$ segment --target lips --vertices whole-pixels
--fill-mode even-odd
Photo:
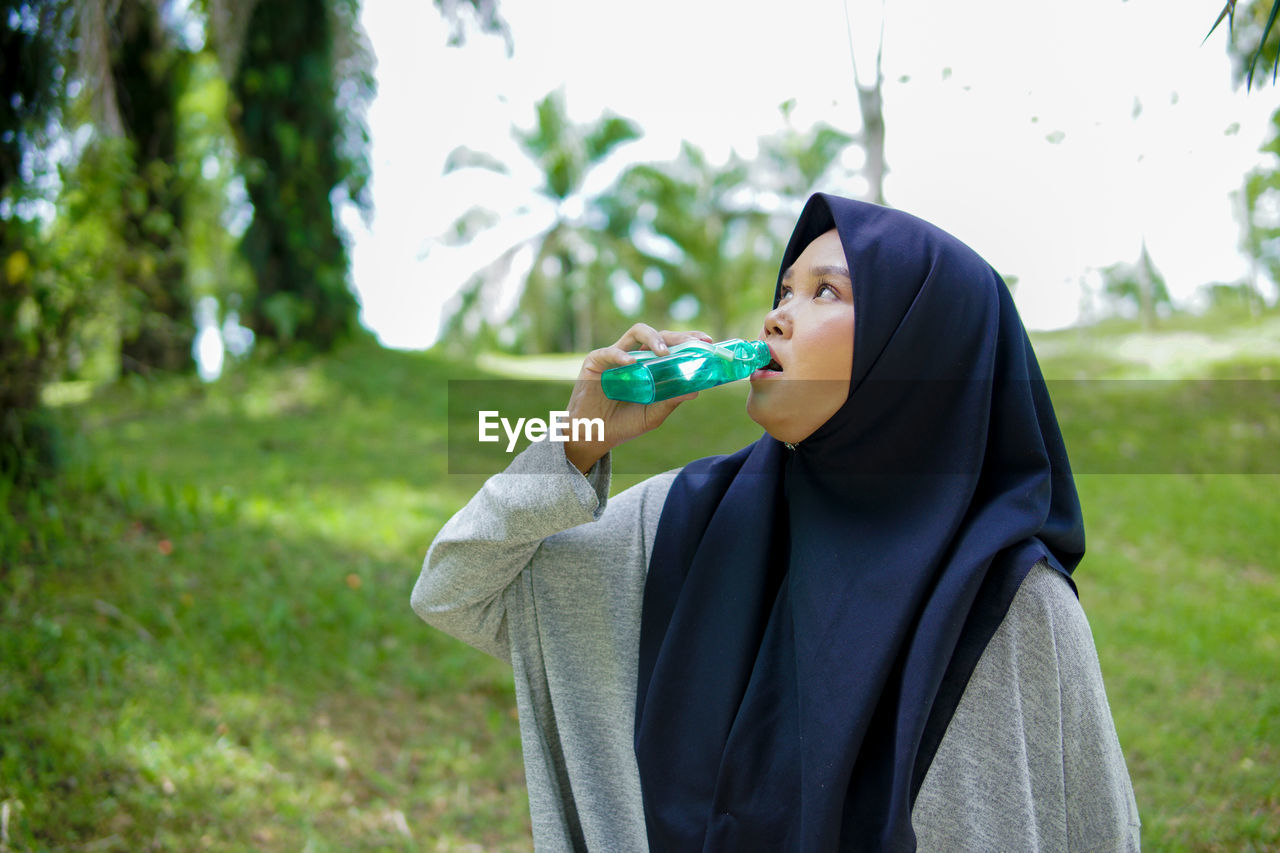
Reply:
[[[771,358],[767,365],[754,371],[750,377],[752,381],[780,375],[784,370],[771,346],[769,347]]]
[[[783,372],[783,368],[778,360],[776,353],[770,344],[769,349],[771,357],[769,364],[765,366],[764,370],[779,372]]]

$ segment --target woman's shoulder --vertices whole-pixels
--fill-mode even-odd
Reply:
[[[966,686],[961,706],[984,708],[977,718],[1014,720],[1013,710],[1051,704],[1056,712],[1102,690],[1097,654],[1089,624],[1069,579],[1042,560],[1033,566],[1019,588],[1000,625],[989,640]],[[1048,719],[1036,714],[1043,723]]]
[[[603,519],[617,518],[621,517],[638,521],[645,534],[645,539],[651,543],[672,485],[682,469],[678,468],[654,475],[627,488],[610,498]]]
[[[1033,566],[1020,586],[993,641],[1015,641],[1024,653],[1029,645],[1051,655],[1060,664],[1074,660],[1087,650],[1086,658],[1096,659],[1090,626],[1073,586],[1067,576],[1051,567],[1047,560],[1041,560]]]
[[[996,849],[1137,850],[1138,815],[1122,753],[1117,740],[1088,623],[1069,580],[1042,560],[1029,571],[1004,619],[987,646],[969,680],[917,797],[913,819],[922,850]]]
[[[1073,588],[1067,576],[1053,568],[1047,558],[1043,558],[1032,566],[1020,587],[1015,601],[1019,598],[1030,601],[1037,606],[1061,606],[1072,601],[1078,602]]]

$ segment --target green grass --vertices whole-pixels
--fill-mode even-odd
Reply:
[[[211,388],[188,381],[125,384],[85,398],[84,389],[64,389],[61,414],[80,428],[68,476],[46,493],[11,501],[13,513],[0,523],[0,818],[7,814],[0,850],[529,850],[529,819],[509,669],[420,623],[407,604],[425,550],[441,525],[483,479],[446,473],[500,464],[505,455],[464,440],[475,426],[449,416],[449,395],[471,394],[497,376],[427,355],[387,352],[363,342],[327,359],[270,368],[249,365]],[[1036,336],[1074,459],[1089,532],[1089,552],[1077,574],[1144,822],[1144,845],[1151,850],[1266,850],[1280,848],[1280,480],[1278,472],[1270,384],[1196,384],[1202,378],[1275,379],[1280,375],[1277,316],[1255,319],[1184,321],[1159,334],[1126,327]],[[730,385],[680,408],[664,428],[619,450],[616,489],[696,454],[733,450],[760,434],[742,412],[745,389]],[[564,404],[566,384],[506,383],[503,414],[540,415]],[[529,369],[562,377],[564,364],[552,359]],[[1097,378],[1166,380],[1135,384],[1076,382]],[[521,366],[496,360],[485,366],[507,374]]]

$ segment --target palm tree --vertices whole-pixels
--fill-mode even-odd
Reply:
[[[192,344],[195,334],[192,299],[186,272],[182,201],[185,193],[178,162],[178,101],[185,79],[188,55],[175,44],[163,25],[156,5],[150,0],[122,0],[109,15],[110,73],[123,128],[133,153],[135,193],[142,202],[125,211],[123,236],[130,249],[127,282],[138,311],[122,329],[121,362],[125,371],[146,373],[153,369],[183,372],[193,368]]]
[[[447,312],[443,336],[456,341],[491,335],[496,325],[506,322],[515,339],[510,342],[523,351],[583,351],[595,345],[602,322],[601,313],[614,311],[606,259],[613,250],[606,245],[605,222],[598,205],[599,196],[585,193],[587,178],[620,146],[641,136],[638,128],[627,119],[607,114],[586,125],[574,124],[568,117],[563,90],[556,90],[537,103],[537,124],[530,130],[516,130],[513,135],[523,154],[536,165],[544,180],[537,190],[538,202],[551,211],[548,225],[510,246],[468,282]],[[534,259],[512,318],[501,318],[486,310],[496,301],[491,296],[510,270],[513,258],[524,248],[533,248]],[[469,168],[506,172],[498,159],[459,147],[447,158],[446,173]],[[475,237],[477,220],[483,229],[494,220],[492,212],[473,207],[454,225],[457,236],[464,242]]]
[[[332,198],[341,192],[358,204],[366,198],[369,169],[363,109],[373,92],[372,59],[358,35],[358,0],[298,0],[286,3],[256,3],[231,82],[231,124],[240,149],[246,189],[254,208],[253,220],[242,238],[242,250],[256,278],[256,295],[246,314],[259,340],[267,337],[286,347],[301,345],[324,351],[356,332],[359,306],[348,282],[348,253],[339,228]]]
[[[815,190],[843,183],[846,176],[832,174],[842,155],[855,141],[855,137],[821,122],[802,132],[791,125],[791,114],[795,105],[794,99],[779,106],[787,125],[786,129],[760,141],[760,154],[756,180],[782,197],[802,201]]]
[[[717,338],[756,334],[762,310],[772,292],[778,260],[802,201],[818,187],[841,188],[835,165],[854,138],[822,123],[802,132],[790,127],[759,142],[759,156],[749,164],[734,154],[722,167],[711,163],[700,150],[686,142],[675,161],[633,167],[621,178],[618,189],[605,204],[621,262],[635,281],[643,281],[644,315],[660,322],[670,317],[675,306],[675,321],[695,324]],[[784,104],[781,111],[789,118],[790,104]]]
[[[118,159],[118,190],[126,201],[114,223],[124,248],[118,273],[125,308],[120,324],[120,365],[128,372],[147,373],[154,369],[183,372],[193,366],[191,347],[195,331],[185,260],[184,197],[188,187],[178,162],[179,104],[190,56],[163,22],[169,4],[145,0],[84,0],[75,4],[77,47],[65,60],[73,60],[95,133],[91,148],[76,166],[81,173],[104,170],[104,165]]]
[[[759,304],[759,291],[768,285],[768,266],[773,263],[779,247],[776,239],[770,239],[768,216],[754,204],[755,195],[747,164],[734,154],[722,168],[710,163],[702,151],[686,142],[677,158],[669,163],[631,167],[620,180],[618,193],[609,203],[611,228],[630,248],[622,257],[633,279],[645,282],[645,315],[659,322],[675,313],[674,321],[695,324],[717,339],[743,333],[744,308]]]

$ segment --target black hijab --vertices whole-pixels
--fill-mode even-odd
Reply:
[[[836,227],[846,256],[855,294],[854,358],[848,400],[822,427],[790,450],[768,435],[733,455],[699,460],[683,468],[665,502],[649,567],[643,601],[635,739],[650,845],[654,851],[915,850],[911,812],[917,792],[974,666],[1031,566],[1042,559],[1069,578],[1084,552],[1083,523],[1064,445],[1039,368],[1006,286],[990,265],[954,237],[908,213],[819,193],[808,200],[785,252],[778,280],[814,238]]]

